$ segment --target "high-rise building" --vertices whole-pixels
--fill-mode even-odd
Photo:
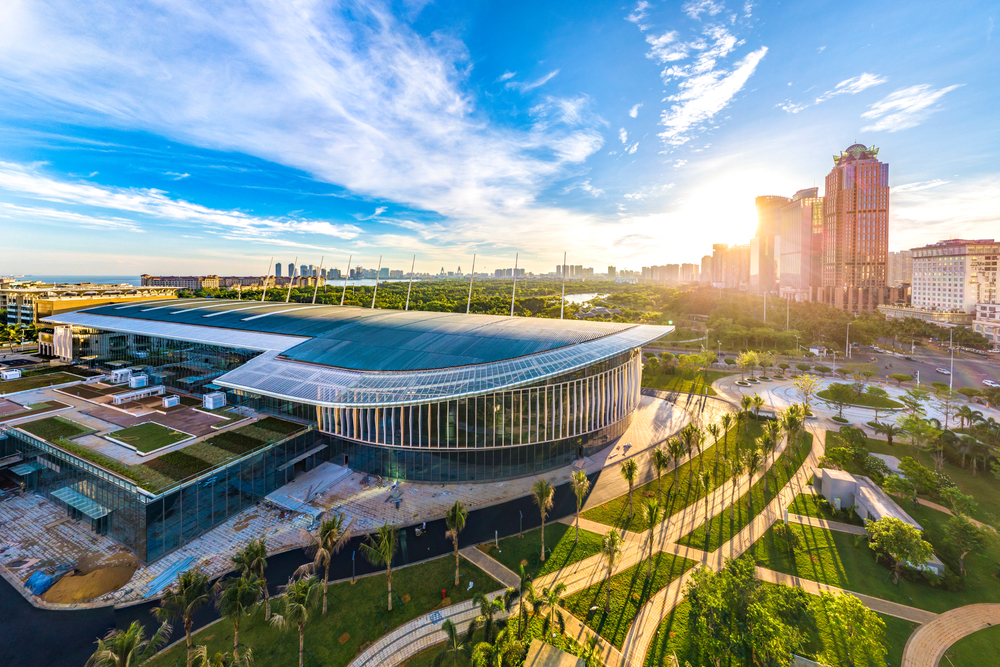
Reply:
[[[689,283],[697,282],[699,277],[699,268],[697,264],[689,263],[685,263],[680,266],[678,282]]]
[[[750,292],[769,292],[775,289],[778,276],[778,265],[779,252],[777,248],[781,224],[781,208],[792,201],[786,197],[770,195],[756,197],[755,202],[758,218],[757,232],[750,245]]]
[[[282,277],[282,266],[280,262],[275,264],[275,277],[279,277],[278,278]]]
[[[388,267],[381,267],[378,271],[378,279],[383,280],[388,279],[390,271]]]
[[[888,253],[888,277],[887,281],[890,286],[896,286],[906,283],[912,283],[913,271],[913,259],[911,251],[900,251]]]
[[[713,244],[712,265],[712,282],[722,284],[724,281],[724,258],[729,246],[726,244]]]
[[[701,258],[700,277],[700,283],[711,283],[713,279],[713,274],[712,263],[713,259],[711,255],[706,255]]]
[[[295,268],[293,263],[289,263],[288,266],[288,277],[290,278],[294,278],[295,276]]]
[[[306,277],[311,276],[311,267],[304,264],[300,266],[300,276]]]
[[[823,198],[818,195],[818,188],[808,188],[796,192],[789,203],[780,208],[779,249],[779,268],[777,281],[779,290],[782,295],[795,297],[799,300],[813,300],[822,283]]]
[[[745,244],[740,246],[729,247],[724,253],[723,261],[724,267],[723,283],[724,287],[742,290],[747,290],[749,287],[751,244]]]
[[[974,313],[977,303],[997,304],[997,258],[1000,253],[1000,243],[993,240],[956,240],[943,241],[919,248],[912,249],[913,266],[911,303],[913,307],[932,311]]]
[[[617,276],[617,271],[615,266],[610,266],[609,264],[607,272],[607,275],[609,279],[614,280]]]

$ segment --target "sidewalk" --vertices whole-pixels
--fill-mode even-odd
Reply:
[[[822,518],[812,517],[789,513],[788,518],[788,522],[835,531],[858,535],[867,535],[865,528],[858,526],[841,522],[831,521]]]
[[[1000,624],[1000,604],[972,604],[945,612],[915,630],[905,645],[902,660],[902,667],[937,667],[949,647],[962,638],[980,630]]]

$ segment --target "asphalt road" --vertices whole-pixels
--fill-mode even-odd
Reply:
[[[937,368],[951,369],[951,357],[947,351],[935,348],[921,348],[917,347],[912,355],[917,361],[910,361],[891,353],[872,353],[869,348],[854,352],[854,358],[848,362],[867,362],[871,356],[875,356],[882,376],[894,373],[902,373],[916,377],[917,371],[922,385],[937,381],[949,382],[949,376],[935,372]],[[954,360],[954,388],[971,387],[981,389],[985,388],[982,382],[986,378],[1000,383],[1000,363],[992,359],[983,359],[962,351]]]

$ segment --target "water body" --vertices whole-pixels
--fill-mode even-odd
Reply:
[[[576,304],[582,304],[598,298],[604,298],[608,296],[608,294],[592,293],[586,293],[582,294],[566,295],[565,302]]]

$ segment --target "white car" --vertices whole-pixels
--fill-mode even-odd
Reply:
[[[982,381],[983,385],[994,388],[1000,388],[1000,383],[999,383],[992,380],[986,379]]]
[[[949,370],[942,368],[939,368],[935,369],[937,373],[945,375],[951,375],[951,373]]]

